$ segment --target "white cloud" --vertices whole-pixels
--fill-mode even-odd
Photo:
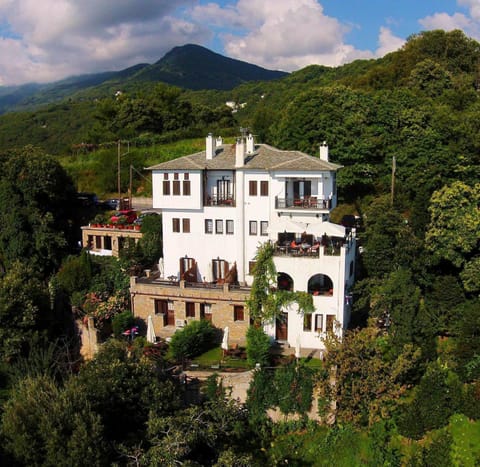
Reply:
[[[441,29],[448,31],[456,29],[463,30],[465,34],[480,41],[480,4],[479,0],[457,0],[457,3],[461,6],[466,7],[469,11],[469,16],[462,13],[455,13],[452,15],[442,12],[436,13],[421,19],[419,21],[423,28],[428,30]]]
[[[42,82],[55,80],[69,75],[123,68],[142,62],[156,61],[172,48],[189,42],[202,43],[209,39],[211,34],[205,27],[172,16],[178,7],[193,6],[194,0],[112,0],[4,0],[0,0],[0,16],[13,35],[9,37],[0,38],[0,84],[18,84],[30,81]]]
[[[213,3],[196,7],[192,13],[195,18],[217,27],[233,25],[241,30],[237,33],[228,32],[222,35],[226,55],[270,68],[275,68],[290,71],[314,63],[334,66],[359,58],[372,58],[373,52],[358,50],[344,42],[344,37],[350,28],[336,19],[325,15],[321,4],[314,0],[265,0],[261,2],[254,0],[240,0],[235,4],[223,8]]]
[[[375,53],[376,57],[382,57],[388,53],[395,51],[401,48],[404,44],[405,40],[396,36],[394,36],[390,29],[385,27],[381,27],[379,37],[379,46]]]

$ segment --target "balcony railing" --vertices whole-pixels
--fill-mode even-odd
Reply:
[[[208,206],[215,206],[234,207],[235,205],[235,199],[232,197],[224,197],[208,196],[205,201],[205,205]]]
[[[324,245],[315,245],[311,246],[307,244],[301,244],[293,248],[288,241],[286,244],[276,244],[274,254],[277,256],[306,257],[307,258],[317,258],[320,256],[320,252],[325,256],[341,256],[341,247],[342,245],[338,243],[334,244]]]
[[[315,197],[311,197],[297,198],[282,198],[276,197],[276,209],[284,209],[288,208],[301,209],[328,210],[331,208],[331,200],[320,200]]]

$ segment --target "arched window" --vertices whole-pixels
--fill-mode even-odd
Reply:
[[[280,272],[277,276],[277,286],[278,290],[291,291],[295,290],[294,289],[294,284],[293,280],[288,274]]]
[[[322,274],[316,274],[309,279],[308,284],[308,293],[316,296],[319,295],[324,295],[328,296],[333,295],[333,283],[329,276]]]

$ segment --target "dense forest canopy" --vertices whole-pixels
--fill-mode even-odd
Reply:
[[[402,49],[377,60],[361,60],[336,68],[313,65],[276,81],[248,83],[227,92],[187,91],[161,84],[132,89],[116,97],[84,94],[56,106],[1,117],[0,199],[0,360],[10,365],[0,373],[2,388],[1,454],[6,463],[49,465],[84,459],[86,465],[262,465],[477,465],[480,461],[480,269],[480,44],[460,32],[428,31],[411,36]],[[233,137],[241,126],[251,128],[258,141],[317,154],[320,142],[328,141],[331,160],[344,166],[338,173],[340,204],[331,217],[338,222],[344,213],[360,215],[363,224],[356,234],[360,243],[351,325],[343,339],[326,336],[327,353],[319,371],[294,361],[274,371],[267,368],[255,372],[245,407],[229,400],[226,389],[213,377],[208,383],[202,403],[186,404],[181,382],[165,370],[172,365],[171,355],[153,352],[140,338],[132,343],[112,338],[92,362],[78,364],[70,347],[60,345],[73,337],[71,307],[102,324],[130,322],[128,274],[152,263],[159,253],[158,218],[145,223],[145,242],[116,261],[98,260],[72,253],[80,215],[73,200],[76,188],[114,191],[117,139],[127,146],[123,161],[140,167],[201,150],[207,131]],[[264,293],[272,284],[264,279],[276,275],[269,270],[250,299],[278,305],[276,295]],[[268,362],[268,341],[253,327],[248,340],[257,342],[260,357]],[[296,414],[296,421],[271,422],[266,411],[276,407],[282,415]],[[304,418],[315,396],[322,425]],[[247,104],[234,113],[224,105],[228,100]],[[138,194],[149,190],[141,177],[133,183]]]

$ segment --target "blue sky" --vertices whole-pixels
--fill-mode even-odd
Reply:
[[[189,43],[200,44],[222,54],[272,69],[293,71],[313,63],[336,66],[361,58],[378,58],[401,47],[409,35],[425,30],[438,29],[461,29],[470,37],[480,41],[480,0],[206,0],[0,0],[0,85],[21,84],[27,82],[48,82],[77,74],[121,69],[142,62],[154,63],[173,47]]]

